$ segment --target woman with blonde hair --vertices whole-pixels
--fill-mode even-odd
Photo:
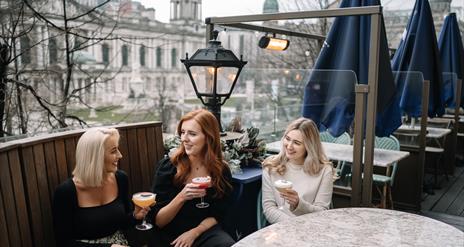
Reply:
[[[304,118],[299,118],[291,123],[287,128],[281,140],[282,144],[281,151],[276,155],[269,157],[263,161],[262,190],[262,195],[263,211],[266,218],[270,223],[275,223],[296,216],[328,209],[331,202],[333,187],[332,177],[333,171],[333,166],[324,153],[319,137],[319,132],[316,125],[312,120]]]
[[[230,171],[222,156],[218,123],[213,114],[206,110],[200,109],[188,113],[181,118],[176,131],[180,136],[181,144],[173,155],[160,161],[159,166],[154,179],[153,192],[157,194],[157,203],[152,209],[150,214],[159,229],[159,242],[155,242],[153,246],[171,246],[180,247],[201,246],[205,247],[210,246],[231,246],[235,241],[224,231],[221,226],[227,207],[230,203],[232,189]],[[204,184],[195,183],[196,180],[204,181]]]
[[[141,208],[136,206],[133,211],[128,192],[128,177],[122,170],[118,170],[118,162],[122,157],[119,148],[119,132],[113,128],[94,128],[88,130],[80,137],[76,149],[76,166],[72,173],[73,177],[68,179],[57,187],[54,194],[52,211],[53,213],[56,243],[57,246],[127,246],[128,242],[121,231],[133,225],[147,214],[149,208]]]

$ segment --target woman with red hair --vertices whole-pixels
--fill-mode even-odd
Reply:
[[[224,217],[227,207],[230,203],[230,196],[232,191],[230,170],[223,160],[220,141],[219,126],[213,114],[206,110],[201,109],[190,112],[183,116],[178,124],[177,131],[181,139],[181,144],[172,157],[161,160],[154,179],[153,192],[157,194],[157,203],[152,210],[154,222],[159,229],[159,242],[155,243],[156,246],[173,246],[177,247],[202,246],[230,246],[235,242],[228,234],[222,230],[221,223]],[[209,181],[207,188],[191,181],[195,179]]]

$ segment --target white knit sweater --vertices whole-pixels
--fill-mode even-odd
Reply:
[[[275,172],[269,173],[269,169],[263,170],[262,179],[262,198],[263,210],[268,222],[273,223],[277,222],[296,216],[313,212],[325,210],[329,209],[332,197],[333,188],[332,171],[332,167],[329,165],[324,166],[320,173],[314,176],[309,175],[303,171],[302,166],[289,163],[287,163],[287,168],[285,174],[282,176]],[[279,193],[274,187],[274,181],[278,180],[283,179],[293,182],[293,189],[299,194],[299,203],[294,211],[290,211],[288,203],[285,204],[285,208],[282,210],[278,208],[283,202],[283,200]]]

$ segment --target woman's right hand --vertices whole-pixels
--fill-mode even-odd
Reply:
[[[207,190],[198,188],[199,185],[191,183],[187,183],[189,184],[186,184],[182,191],[181,190],[180,194],[184,201],[191,200],[195,198],[199,198],[204,196],[206,195],[206,191]]]

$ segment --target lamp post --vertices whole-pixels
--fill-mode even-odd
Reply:
[[[243,67],[248,61],[243,61],[240,55],[240,60],[235,56],[233,52],[222,47],[221,42],[217,40],[218,30],[213,30],[213,39],[208,42],[208,47],[203,49],[198,50],[189,58],[187,53],[185,59],[180,59],[186,68],[194,89],[197,96],[210,112],[214,114],[219,124],[221,135],[225,135],[222,128],[221,121],[221,107],[231,95],[239,75]]]

